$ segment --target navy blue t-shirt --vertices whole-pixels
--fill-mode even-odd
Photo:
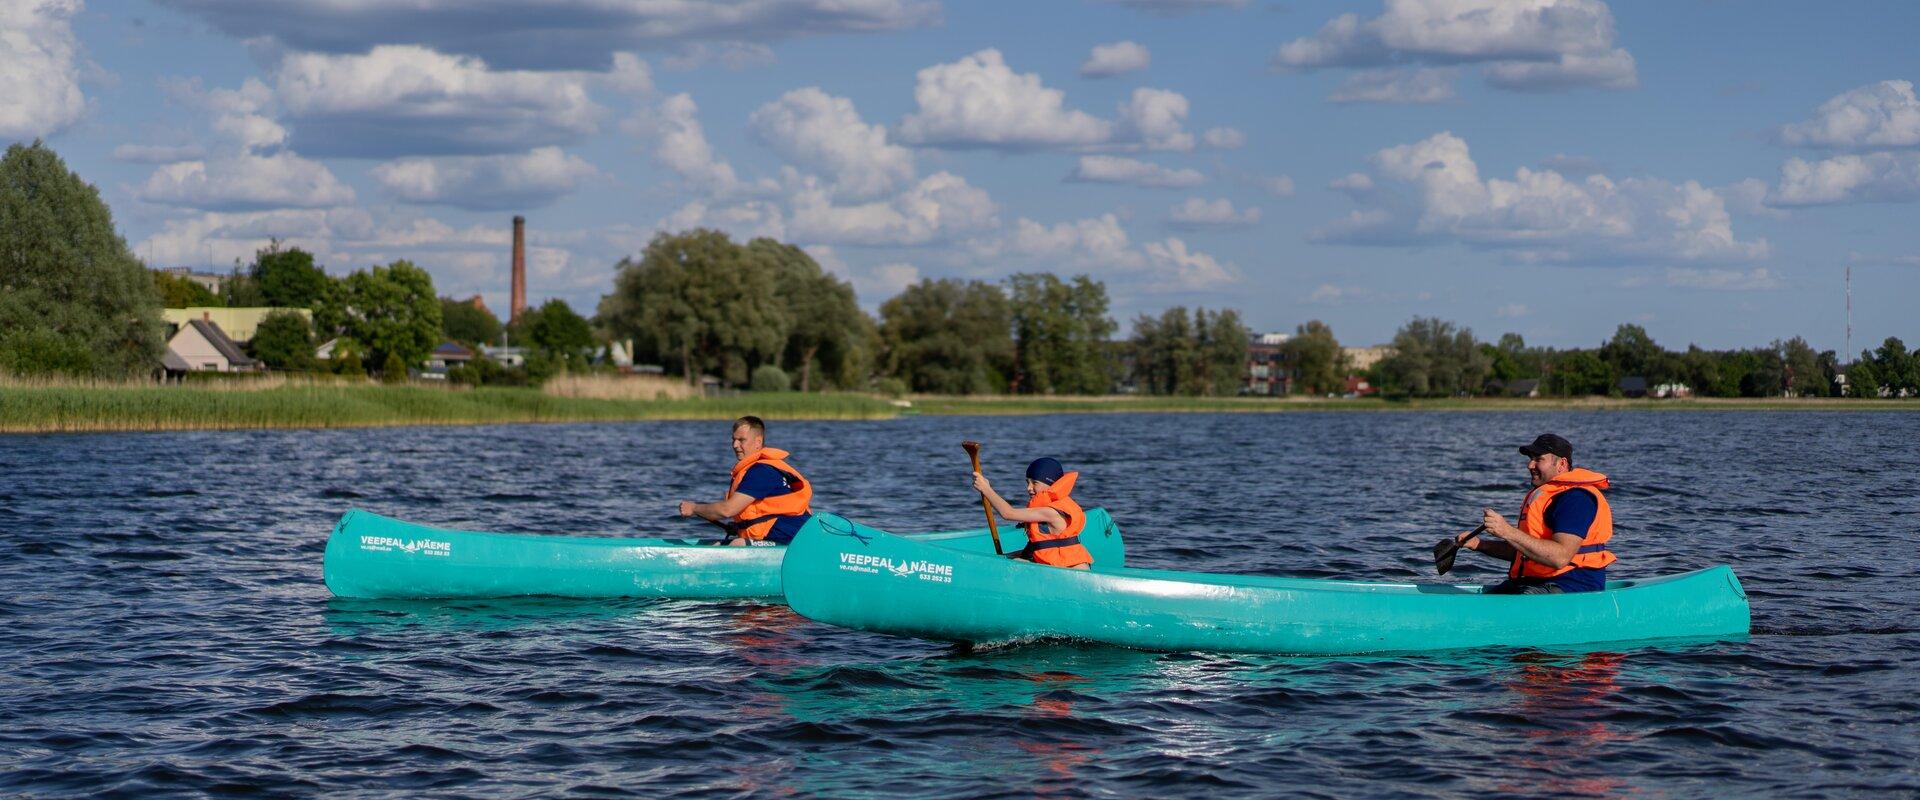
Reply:
[[[787,474],[765,463],[749,467],[735,492],[758,500],[790,494],[795,491]],[[810,518],[809,513],[790,517],[782,517],[776,520],[765,539],[778,544],[788,544]]]
[[[1557,534],[1568,534],[1584,538],[1595,520],[1598,510],[1598,502],[1593,493],[1582,489],[1563,491],[1553,498],[1543,515],[1546,527]],[[1598,591],[1605,588],[1606,569],[1576,567],[1571,570],[1548,581],[1568,593]]]

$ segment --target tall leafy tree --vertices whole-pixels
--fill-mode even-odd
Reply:
[[[1471,330],[1437,318],[1415,318],[1398,331],[1392,343],[1394,354],[1380,361],[1374,368],[1376,383],[1388,394],[1436,397],[1476,393],[1482,390],[1492,363],[1475,341]]]
[[[447,339],[469,345],[498,344],[503,325],[488,309],[478,306],[472,301],[440,297],[442,325],[442,334]]]
[[[403,365],[420,363],[439,344],[442,323],[439,304],[430,275],[405,259],[353,273],[344,280],[342,309],[344,334],[366,348],[366,362],[388,366],[396,360]]]
[[[285,247],[276,238],[265,248],[258,251],[248,275],[258,286],[263,303],[268,306],[288,308],[311,308],[325,300],[332,289],[333,280],[319,267],[315,265],[313,254],[295,247]]]
[[[638,260],[624,259],[618,264],[614,291],[601,300],[598,316],[615,338],[631,338],[681,372],[692,383],[705,371],[721,370],[734,385],[746,384],[751,366],[779,358],[792,320],[779,301],[775,263],[763,253],[752,253],[719,231],[696,229],[682,233],[657,235]]]
[[[164,308],[217,307],[225,305],[222,298],[198,282],[186,277],[159,271],[152,271],[155,288],[160,296]]]
[[[289,311],[278,311],[268,315],[261,321],[248,345],[249,354],[275,369],[296,370],[312,369],[315,361],[315,344],[310,326],[305,316]]]
[[[1818,397],[1827,395],[1831,384],[1822,366],[1819,354],[1802,338],[1797,336],[1783,342],[1776,340],[1773,345],[1783,367],[1783,388],[1795,396]]]
[[[1190,311],[1183,306],[1169,309],[1156,318],[1144,314],[1135,320],[1132,341],[1136,381],[1152,394],[1227,395],[1237,393],[1245,378],[1249,332],[1236,311],[1231,309],[1209,312],[1203,308]]]
[[[1112,386],[1111,362],[1105,356],[1106,344],[1118,326],[1108,317],[1109,300],[1104,284],[1082,274],[1067,282],[1049,273],[1021,273],[1007,278],[1015,351],[1015,380],[1019,391],[1036,393],[1103,394]]]
[[[1242,321],[1237,310],[1223,309],[1210,313],[1202,308],[1195,311],[1195,330],[1198,335],[1197,350],[1199,355],[1197,393],[1212,396],[1230,396],[1238,393],[1246,378],[1248,362],[1247,355],[1251,331]]]
[[[1872,364],[1880,386],[1896,396],[1920,394],[1920,359],[1910,352],[1902,340],[1896,337],[1887,337],[1881,346],[1873,351]]]
[[[1006,391],[1014,354],[1011,333],[1011,313],[1006,295],[998,286],[980,281],[942,279],[917,282],[881,306],[880,336],[888,373],[904,381],[913,391],[949,394],[980,394]]]
[[[773,265],[777,281],[777,293],[781,304],[792,313],[781,361],[789,367],[784,372],[798,372],[800,392],[811,391],[815,382],[815,366],[835,385],[852,386],[860,382],[870,357],[875,331],[872,322],[859,307],[852,285],[824,271],[817,262],[801,248],[761,236],[746,245],[752,255]]]
[[[1555,394],[1566,396],[1608,395],[1614,392],[1618,376],[1616,367],[1591,350],[1573,350],[1560,353],[1554,364],[1549,389]]]
[[[1295,328],[1297,332],[1280,347],[1286,362],[1294,374],[1293,390],[1297,392],[1312,395],[1321,395],[1344,391],[1347,367],[1345,356],[1330,326],[1319,320],[1311,320]]]
[[[69,170],[56,153],[37,141],[30,145],[13,144],[0,159],[0,372],[108,377],[147,375],[157,369],[164,346],[160,298],[153,281],[116,232],[112,216],[96,189]]]
[[[1633,324],[1620,324],[1613,337],[1603,344],[1597,355],[1611,366],[1618,376],[1640,376],[1648,379],[1650,383],[1663,376],[1651,375],[1664,351],[1660,348],[1641,326]]]
[[[548,300],[539,307],[526,311],[509,328],[513,339],[549,355],[583,359],[595,344],[592,326],[563,300],[555,298]]]

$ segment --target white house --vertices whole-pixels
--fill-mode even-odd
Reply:
[[[208,318],[186,320],[168,343],[169,350],[191,371],[236,372],[255,371],[261,368],[260,362],[248,357],[232,339],[216,324]]]

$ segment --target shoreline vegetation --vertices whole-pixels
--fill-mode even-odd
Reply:
[[[1877,400],[1828,398],[1699,398],[1695,399],[1557,398],[1522,399],[1472,397],[1410,400],[1240,397],[1102,396],[909,396],[904,404],[876,394],[763,392],[701,398],[675,380],[558,379],[545,388],[476,388],[420,383],[399,385],[279,378],[238,381],[210,381],[181,384],[0,381],[0,434],[265,429],[306,429],[667,420],[726,420],[749,413],[780,420],[882,420],[908,415],[1032,415],[1106,413],[1251,413],[1436,411],[1459,412],[1636,411],[1920,411],[1920,400]]]

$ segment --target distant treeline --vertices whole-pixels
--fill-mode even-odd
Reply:
[[[525,366],[507,367],[485,358],[450,371],[451,380],[474,384],[532,384],[562,371],[606,370],[612,345],[632,343],[632,357],[693,382],[709,374],[728,386],[761,390],[836,389],[953,394],[1104,394],[1119,391],[1164,395],[1223,396],[1240,393],[1248,375],[1250,333],[1237,310],[1175,308],[1134,318],[1131,337],[1117,341],[1106,286],[1090,277],[1021,272],[1000,281],[933,279],[918,281],[880,305],[877,318],[861,310],[852,287],[795,245],[760,237],[742,244],[712,229],[659,234],[642,253],[618,263],[615,284],[589,320],[558,299],[528,310],[508,327],[479,304],[438,296],[429,273],[404,259],[334,278],[305,251],[275,242],[225,277],[217,294],[188,279],[144,269],[119,236],[99,193],[38,142],[8,148],[0,168],[0,373],[113,378],[157,374],[164,347],[160,308],[197,306],[276,307],[311,311],[268,316],[248,344],[250,354],[276,369],[404,376],[445,339],[472,345],[508,341],[528,350]],[[1391,396],[1455,396],[1510,392],[1516,381],[1538,380],[1542,393],[1565,396],[1620,393],[1620,378],[1640,377],[1648,387],[1682,383],[1707,396],[1833,395],[1841,391],[1839,358],[1795,338],[1744,351],[1664,350],[1636,325],[1622,325],[1609,342],[1594,350],[1530,348],[1514,333],[1487,344],[1452,322],[1417,317],[1396,334],[1392,353],[1365,375]],[[1315,395],[1344,392],[1352,371],[1330,326],[1315,320],[1299,326],[1270,366],[1285,373],[1292,392]],[[1845,392],[1863,396],[1920,394],[1920,363],[1891,337],[1848,369]],[[332,359],[320,364],[314,350],[333,340]]]

